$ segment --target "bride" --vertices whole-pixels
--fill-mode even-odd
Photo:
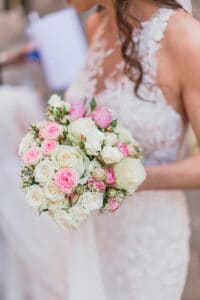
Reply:
[[[140,143],[144,151],[147,179],[139,191],[115,214],[97,216],[87,222],[75,233],[71,234],[68,268],[68,295],[65,299],[74,300],[86,299],[101,300],[170,300],[180,300],[186,279],[189,256],[189,244],[190,232],[187,208],[183,189],[200,188],[200,156],[186,157],[187,151],[186,133],[189,121],[200,140],[200,81],[200,24],[187,12],[191,9],[189,1],[155,0],[70,0],[78,11],[85,11],[98,4],[101,8],[87,21],[87,32],[90,43],[90,48],[86,64],[76,81],[67,92],[66,99],[70,101],[84,97],[95,97],[100,104],[106,105],[114,110]]]

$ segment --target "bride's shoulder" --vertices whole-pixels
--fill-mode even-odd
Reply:
[[[105,19],[106,17],[106,13],[104,11],[98,12],[99,11],[95,12],[91,15],[88,18],[85,25],[85,29],[87,37],[89,43],[91,43],[92,40],[97,30],[101,25]]]
[[[193,54],[198,53],[200,59],[200,22],[189,14],[183,11],[178,11],[171,19],[166,34],[166,43],[171,54],[176,58],[184,60]]]

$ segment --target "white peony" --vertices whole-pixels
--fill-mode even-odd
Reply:
[[[26,195],[27,197],[27,201],[30,207],[36,210],[42,210],[47,208],[47,200],[44,193],[43,189],[37,185],[33,185],[29,187],[28,186]]]
[[[118,138],[119,142],[128,144],[132,143],[136,145],[138,145],[138,143],[132,136],[129,130],[128,130],[120,124],[120,123],[119,121],[115,130],[115,132],[118,134]]]
[[[65,193],[59,189],[59,188],[55,183],[53,180],[52,182],[51,182],[47,185],[46,185],[44,189],[45,195],[48,199],[54,202],[59,201],[64,199],[65,195]]]
[[[53,178],[55,174],[55,168],[52,162],[47,159],[46,159],[42,161],[35,167],[34,173],[35,181],[37,182],[42,186],[44,186],[50,182]]]
[[[144,168],[140,160],[132,158],[125,158],[119,163],[114,166],[114,174],[115,172],[117,188],[126,190],[130,194],[135,192],[138,187],[142,184],[146,177],[146,173]]]
[[[86,192],[80,196],[79,199],[78,203],[81,207],[82,206],[90,211],[97,210],[101,208],[102,208],[103,204],[103,193],[95,192]]]
[[[116,147],[115,147],[108,145],[104,147],[101,153],[102,158],[106,164],[112,164],[120,162],[123,157],[123,155],[121,151]]]
[[[52,216],[55,221],[61,228],[65,230],[72,229],[76,229],[78,228],[78,224],[77,221],[74,220],[70,214],[63,210],[62,210],[55,212]]]
[[[105,134],[105,138],[104,142],[105,140],[105,145],[111,145],[111,146],[116,144],[118,141],[117,135],[111,132],[112,133],[106,132]]]
[[[89,159],[76,147],[69,146],[63,145],[59,145],[55,148],[56,149],[52,151],[51,156],[52,161],[57,169],[67,168],[71,168],[75,170],[78,174],[80,178],[85,172],[88,168],[89,164]]]
[[[72,217],[74,219],[78,222],[81,222],[87,219],[90,213],[90,211],[86,208],[83,207],[79,205],[77,205],[73,206],[73,207],[69,209],[69,213]]]
[[[103,142],[104,138],[104,134],[97,128],[95,122],[90,118],[81,118],[79,119],[74,121],[69,125],[68,129],[69,131],[69,135],[76,141],[84,140],[86,149],[88,154],[91,155],[97,155],[100,150],[101,150],[101,146]]]
[[[64,200],[58,201],[53,201],[49,200],[48,203],[48,208],[49,212],[54,212],[54,213],[58,211],[63,209],[64,208],[68,208],[70,207],[69,202],[69,200],[65,198]]]
[[[34,137],[32,133],[30,132],[28,132],[23,138],[21,141],[20,145],[19,146],[18,153],[20,157],[23,157],[26,152],[33,146],[35,146]]]

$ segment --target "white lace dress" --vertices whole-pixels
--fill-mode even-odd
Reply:
[[[76,232],[71,234],[71,239],[69,252],[70,258],[68,266],[68,294],[66,299],[71,300],[167,300],[180,300],[186,278],[189,256],[189,239],[190,233],[188,215],[184,193],[180,190],[171,191],[167,190],[161,191],[147,191],[139,192],[129,199],[116,213],[97,216],[87,222]],[[185,144],[186,128],[181,117],[172,107],[168,105],[163,93],[153,80],[156,74],[156,54],[160,47],[169,19],[175,12],[170,9],[161,8],[150,20],[142,23],[142,28],[133,33],[133,39],[138,42],[138,50],[141,57],[145,75],[144,81],[139,93],[146,99],[153,100],[153,103],[140,100],[133,93],[134,84],[125,75],[116,81],[112,80],[112,76],[105,80],[105,90],[97,93],[97,78],[103,71],[104,60],[112,55],[113,49],[108,49],[104,35],[105,24],[99,27],[90,49],[86,65],[77,79],[67,93],[66,98],[71,101],[79,99],[85,96],[89,98],[95,95],[98,102],[111,108],[117,113],[121,120],[132,132],[143,148],[145,156],[145,164],[160,164],[175,161],[182,158]],[[123,62],[115,67],[121,70]]]

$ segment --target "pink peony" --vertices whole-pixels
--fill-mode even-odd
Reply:
[[[49,122],[47,123],[40,129],[39,136],[44,139],[49,140],[53,140],[58,138],[61,132],[60,126],[55,122]]]
[[[106,182],[108,185],[112,185],[115,184],[116,179],[115,176],[113,168],[109,167],[111,168],[107,168],[106,173]]]
[[[37,147],[32,147],[34,148],[30,148],[24,155],[23,159],[25,164],[31,164],[33,165],[38,163],[42,156],[40,149]]]
[[[62,169],[58,171],[55,175],[55,181],[58,187],[67,194],[70,194],[73,190],[76,185],[77,185],[78,181],[78,176],[74,169],[67,168],[66,169]]]
[[[106,128],[107,127],[111,124],[112,120],[112,115],[110,111],[106,109],[99,106],[98,106],[94,112],[93,118],[97,125],[102,128]]]
[[[111,209],[113,212],[117,210],[120,206],[120,203],[116,200],[114,199],[110,199],[108,202],[109,206],[110,204]]]
[[[46,155],[50,155],[53,150],[55,149],[58,144],[56,141],[52,140],[45,140],[42,144],[42,152]]]
[[[122,152],[125,157],[128,157],[130,155],[130,151],[128,145],[123,143],[119,143],[116,145],[121,152]]]
[[[70,115],[73,120],[76,120],[83,117],[86,111],[86,107],[84,103],[85,102],[79,101],[75,102],[72,102],[70,110]]]

